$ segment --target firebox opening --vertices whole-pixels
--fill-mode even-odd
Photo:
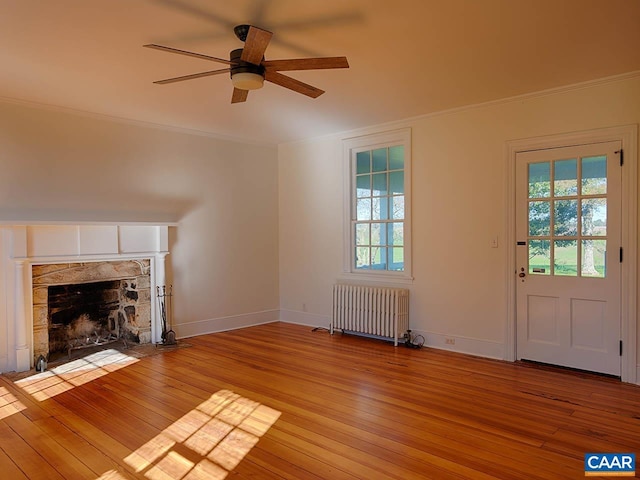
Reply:
[[[67,285],[48,285],[49,351],[49,362],[64,355],[70,355],[73,350],[104,345],[120,340],[125,343],[141,343],[137,327],[136,306],[132,304],[138,300],[138,293],[135,289],[135,283],[130,280],[119,280]]]

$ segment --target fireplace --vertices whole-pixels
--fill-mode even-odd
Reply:
[[[124,346],[151,342],[151,310],[150,259],[135,260],[37,265],[32,265],[34,336],[34,360],[42,355],[50,361],[65,355],[71,356],[73,351],[119,342]]]
[[[103,337],[111,338],[111,334],[121,337],[126,330],[125,338],[139,338],[140,343],[158,343],[162,341],[162,327],[155,295],[156,287],[166,285],[165,259],[169,252],[169,226],[144,224],[62,224],[0,226],[0,324],[0,371],[28,371],[40,355],[46,356],[49,351],[49,287],[119,281],[118,286],[106,289],[123,291],[125,298],[108,318],[94,319],[88,314],[92,322],[98,322],[99,329],[94,324],[84,325],[90,330],[101,330]],[[77,312],[68,316],[80,316],[83,312]],[[54,324],[65,323],[56,319]]]

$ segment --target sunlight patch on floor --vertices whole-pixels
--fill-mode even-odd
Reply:
[[[13,382],[38,401],[43,401],[120,369],[140,360],[113,349],[108,349],[88,355],[84,357],[64,364],[49,370]]]
[[[4,387],[0,387],[0,419],[6,418],[14,414],[26,409],[26,407],[12,394]]]
[[[161,433],[139,448],[125,459],[126,463],[133,467],[137,473],[144,472],[145,477],[154,480],[197,480],[201,479],[222,480],[236,467],[277,420],[281,412],[227,390],[221,390],[168,427]]]

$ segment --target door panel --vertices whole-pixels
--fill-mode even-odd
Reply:
[[[616,151],[620,149],[620,141],[519,153],[516,157],[516,168],[517,302],[517,358],[537,361],[616,375],[620,375],[620,284],[621,272],[619,256],[621,241],[621,169]]]

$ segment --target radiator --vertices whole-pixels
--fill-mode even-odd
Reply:
[[[393,339],[395,347],[409,327],[409,289],[337,284],[333,288],[333,313],[330,331],[332,335],[335,329]]]

